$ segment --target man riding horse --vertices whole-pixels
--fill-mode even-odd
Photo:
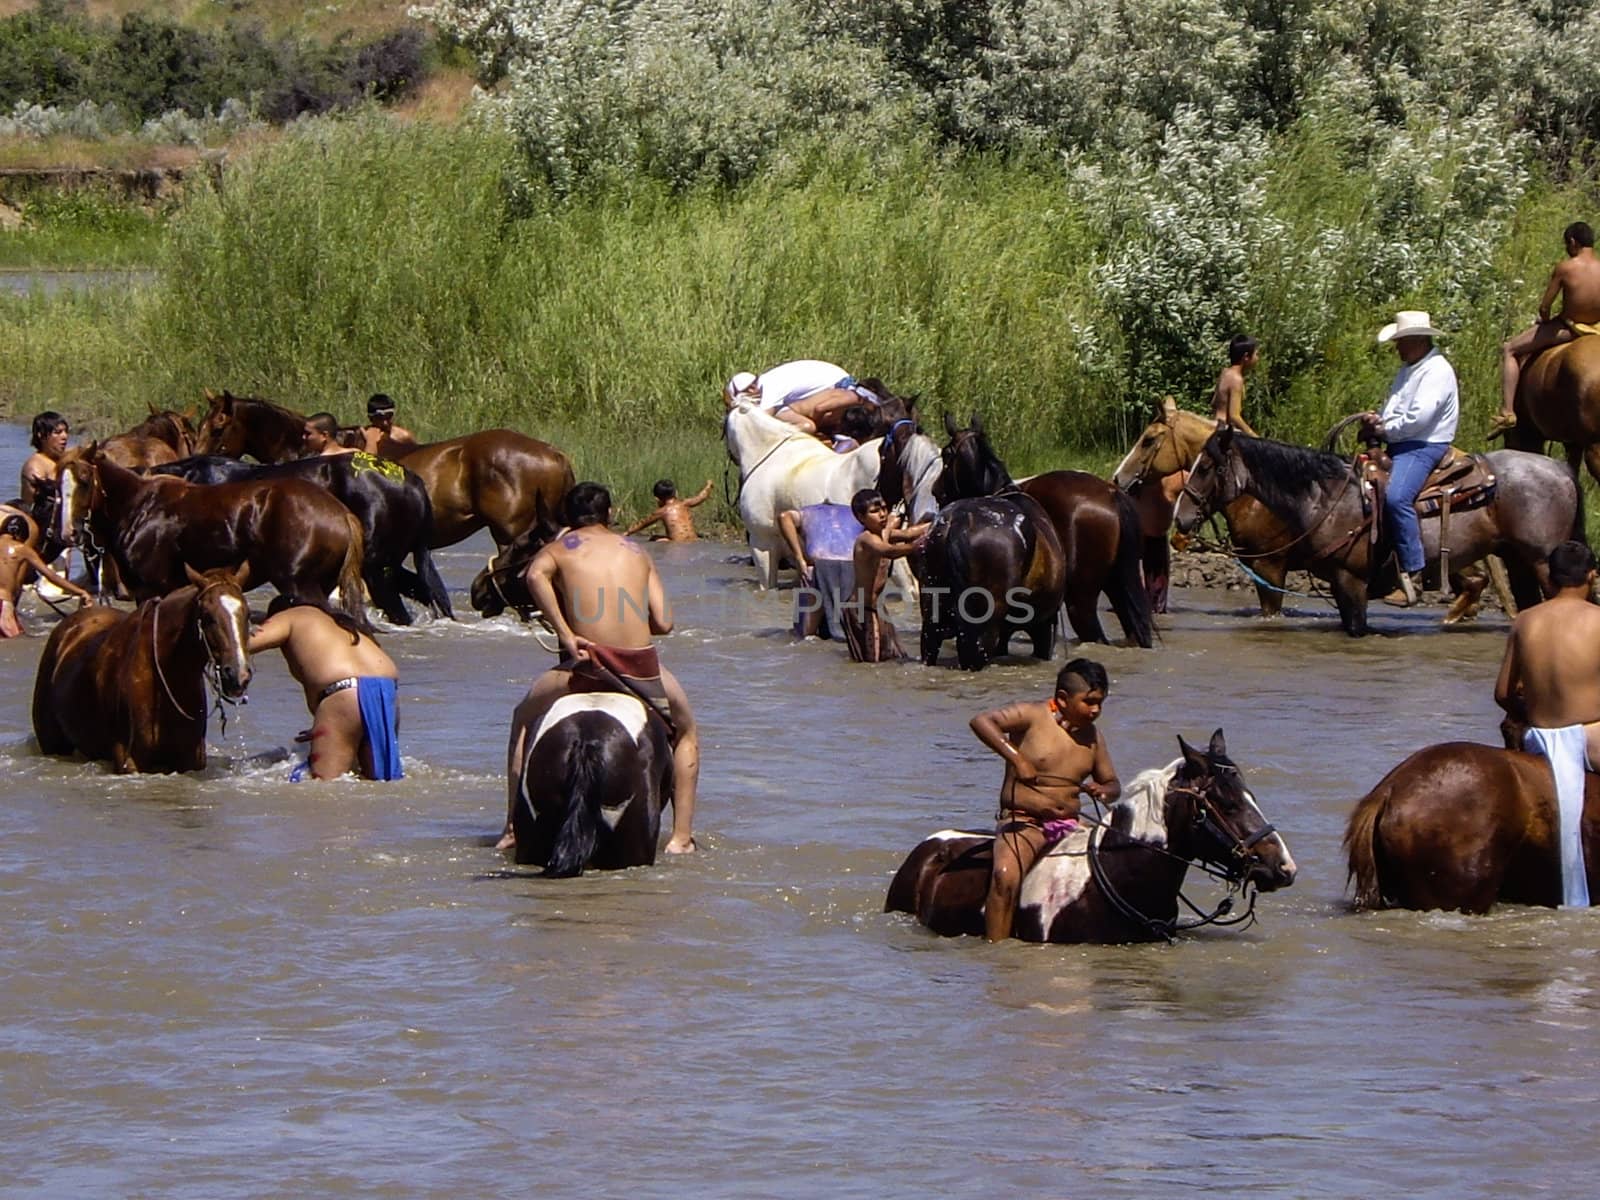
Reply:
[[[1594,253],[1595,232],[1586,222],[1571,223],[1562,234],[1568,258],[1555,266],[1539,303],[1537,322],[1502,345],[1502,406],[1491,422],[1490,438],[1503,433],[1518,424],[1514,409],[1523,364],[1545,350],[1585,334],[1600,332],[1600,260]],[[1560,313],[1552,316],[1551,308],[1559,296],[1563,305]]]

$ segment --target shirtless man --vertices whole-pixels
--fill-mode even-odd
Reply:
[[[1240,333],[1231,339],[1228,347],[1229,365],[1223,369],[1218,379],[1213,396],[1213,418],[1220,423],[1225,421],[1253,438],[1259,436],[1243,418],[1242,409],[1245,392],[1245,375],[1258,364],[1260,355],[1258,342],[1253,338]]]
[[[355,769],[365,779],[396,780],[403,777],[398,744],[397,670],[391,658],[344,613],[328,611],[308,601],[279,597],[269,607],[269,617],[250,638],[250,654],[281,648],[290,673],[303,688],[313,723],[309,736],[309,774],[318,781],[336,779]]]
[[[304,457],[325,456],[336,456],[354,453],[353,448],[346,447],[337,442],[341,427],[336,417],[332,413],[320,412],[307,418],[303,433]]]
[[[663,479],[654,484],[653,495],[659,505],[651,515],[635,523],[624,531],[623,537],[632,536],[660,520],[665,530],[664,540],[675,542],[690,542],[698,540],[690,510],[702,504],[710,497],[713,485],[709,478],[700,491],[688,499],[679,499],[673,480]]]
[[[608,490],[596,482],[577,483],[566,499],[568,528],[534,557],[524,573],[529,592],[555,631],[561,646],[562,660],[538,679],[514,712],[508,750],[508,818],[498,848],[513,846],[511,815],[519,793],[529,734],[553,701],[573,690],[591,690],[606,683],[591,662],[600,663],[630,686],[658,713],[663,702],[675,731],[672,832],[664,850],[673,854],[696,850],[692,827],[699,767],[697,729],[686,696],[674,675],[659,666],[651,637],[670,633],[674,625],[664,589],[650,554],[609,527],[612,503]]]
[[[81,605],[91,603],[92,597],[88,591],[51,570],[30,543],[30,523],[23,515],[13,513],[0,520],[0,639],[22,636],[26,633],[17,616],[16,598],[30,568],[68,593],[78,596]]]
[[[1550,581],[1556,592],[1549,600],[1521,612],[1514,621],[1495,688],[1495,700],[1514,721],[1527,724],[1523,749],[1546,757],[1551,763],[1557,793],[1565,905],[1588,906],[1588,891],[1583,866],[1580,825],[1584,800],[1584,772],[1600,765],[1600,608],[1589,602],[1596,576],[1595,557],[1586,545],[1567,540],[1549,554]]]
[[[394,424],[395,405],[389,396],[379,393],[369,398],[367,406],[369,424],[361,429],[365,451],[377,457],[394,458],[418,446],[417,438],[408,430]]]
[[[1081,792],[1107,804],[1119,798],[1121,789],[1104,737],[1095,726],[1109,688],[1105,668],[1090,659],[1074,659],[1059,671],[1053,696],[1046,701],[1021,702],[974,716],[969,725],[978,739],[1005,760],[990,886],[985,908],[985,937],[991,942],[1010,938],[1023,879],[1047,848],[1076,827]]]
[[[852,547],[853,590],[849,599],[840,605],[840,615],[851,661],[871,663],[897,661],[906,657],[895,629],[879,609],[891,560],[908,556],[916,550],[933,523],[929,522],[898,529],[881,494],[874,489],[861,489],[852,499],[850,511],[862,528]]]
[[[1572,222],[1562,233],[1568,257],[1555,266],[1539,303],[1537,323],[1502,344],[1502,405],[1491,421],[1490,438],[1516,426],[1514,405],[1522,363],[1549,347],[1572,339],[1582,333],[1600,332],[1600,260],[1594,253],[1595,234],[1587,222]],[[1559,296],[1562,302],[1561,312],[1552,317],[1551,307]]]
[[[806,433],[818,435],[825,430],[831,435],[847,410],[862,403],[879,403],[878,397],[858,384],[843,368],[821,360],[796,360],[772,368],[758,377],[744,371],[732,377],[724,389],[725,403],[729,407],[741,400],[754,400],[771,415],[796,426]]]
[[[57,481],[57,465],[66,451],[70,428],[65,418],[53,411],[44,411],[35,416],[32,425],[31,442],[35,451],[25,462],[21,470],[20,493],[24,507],[30,507],[34,504],[38,485],[45,482],[54,488]]]

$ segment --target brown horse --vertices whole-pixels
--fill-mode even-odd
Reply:
[[[67,451],[57,469],[62,488],[60,536],[74,545],[85,530],[115,561],[121,580],[136,600],[159,596],[182,585],[189,566],[204,569],[245,562],[254,580],[270,583],[285,595],[323,601],[338,587],[343,609],[363,625],[366,619],[361,574],[364,546],[360,522],[324,488],[300,479],[257,480],[203,486],[165,475],[143,476],[105,460],[93,443]]]
[[[32,707],[33,727],[42,752],[53,755],[81,753],[91,759],[109,760],[117,773],[190,771],[206,766],[207,675],[221,698],[234,701],[243,695],[251,679],[246,604],[242,590],[245,570],[187,571],[190,583],[129,613],[101,606],[76,611],[57,625],[46,642],[37,671]]]
[[[1473,743],[1453,742],[1420,749],[1389,772],[1357,805],[1350,818],[1344,840],[1357,908],[1442,909],[1484,914],[1497,901],[1555,907],[1562,902],[1562,879],[1556,832],[1558,818],[1554,785],[1549,764],[1540,756]],[[1590,895],[1600,901],[1600,780],[1586,772],[1582,837]]]
[[[100,443],[101,452],[113,463],[131,469],[152,467],[172,462],[194,453],[197,435],[189,416],[172,410],[158,411],[151,407],[149,417],[125,433],[109,438]]]
[[[1593,478],[1600,482],[1600,336],[1584,335],[1548,348],[1524,364],[1520,373],[1515,403],[1518,424],[1505,434],[1506,447],[1543,453],[1546,440],[1562,443],[1569,467],[1576,480],[1582,462]],[[1581,494],[1571,536],[1583,541],[1585,525]]]
[[[536,522],[539,512],[555,514],[575,479],[568,457],[549,444],[508,429],[493,429],[413,448],[392,456],[424,481],[434,514],[429,549],[453,545],[487,525],[498,547],[504,547]],[[211,411],[202,428],[199,453],[241,457],[248,454],[267,464],[300,456],[305,417],[260,398],[241,398],[225,393],[210,397]]]
[[[1104,822],[1077,830],[1053,846],[1024,879],[1013,935],[1024,940],[1057,943],[1123,943],[1166,939],[1180,931],[1178,903],[1186,871],[1196,861],[1208,864],[1231,885],[1269,891],[1291,885],[1298,869],[1283,839],[1265,818],[1227,752],[1219,729],[1204,752],[1179,739],[1182,757],[1164,768],[1147,770],[1133,779]],[[911,852],[890,885],[884,910],[910,913],[940,935],[982,934],[992,862],[992,834],[947,830],[925,840]]]

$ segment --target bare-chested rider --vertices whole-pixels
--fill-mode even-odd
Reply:
[[[696,850],[692,827],[698,772],[698,738],[693,715],[680,685],[656,660],[652,637],[672,632],[673,622],[663,586],[649,553],[610,528],[611,496],[599,483],[585,482],[575,485],[566,501],[567,528],[533,558],[525,572],[529,592],[558,635],[562,660],[537,680],[514,712],[508,751],[508,809],[500,848],[512,846],[511,813],[519,792],[529,732],[555,700],[586,683],[573,674],[593,670],[587,662],[599,661],[653,705],[666,704],[675,730],[673,818],[668,854]]]
[[[378,393],[370,397],[367,406],[369,423],[361,429],[365,450],[374,456],[386,458],[396,458],[419,446],[416,437],[408,430],[394,423],[396,407],[394,401],[386,394]]]
[[[1514,621],[1495,688],[1495,700],[1515,722],[1527,724],[1522,747],[1549,760],[1555,785],[1559,819],[1557,826],[1563,882],[1563,904],[1587,908],[1589,901],[1581,838],[1586,773],[1600,768],[1600,607],[1590,601],[1596,575],[1596,560],[1587,545],[1569,540],[1554,548],[1548,559],[1550,583],[1556,592],[1551,598],[1520,613]]]
[[[269,608],[269,617],[250,638],[250,654],[281,648],[290,674],[301,684],[313,722],[309,737],[309,774],[317,780],[332,780],[356,769],[365,779],[390,780],[403,778],[398,745],[397,669],[392,659],[347,614],[328,611],[311,602],[278,597]]]
[[[1600,333],[1600,260],[1594,253],[1595,233],[1587,223],[1581,221],[1570,224],[1562,234],[1568,257],[1555,266],[1538,305],[1538,322],[1505,342],[1502,347],[1502,407],[1491,421],[1491,437],[1515,426],[1514,405],[1522,364],[1543,350],[1584,333]],[[1562,306],[1560,313],[1552,316],[1551,308],[1559,296]]]

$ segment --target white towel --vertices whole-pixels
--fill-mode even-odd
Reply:
[[[1558,808],[1558,844],[1562,875],[1563,906],[1586,907],[1590,904],[1583,850],[1581,825],[1583,812],[1586,757],[1586,734],[1582,724],[1558,728],[1528,728],[1524,740],[1524,750],[1543,755],[1551,764],[1555,784]]]

